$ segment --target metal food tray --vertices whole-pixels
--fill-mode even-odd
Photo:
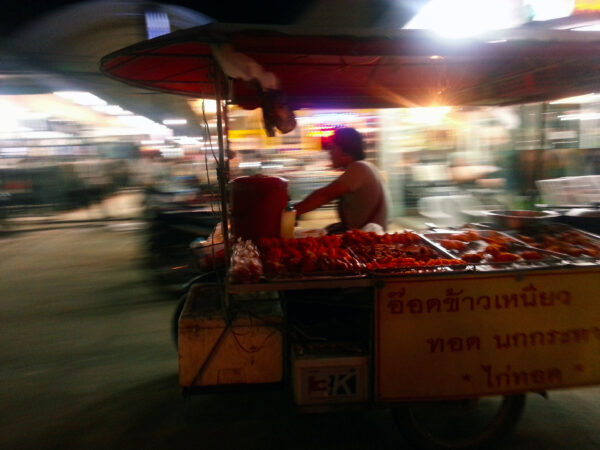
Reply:
[[[270,282],[290,282],[311,281],[344,280],[349,280],[365,278],[368,277],[366,273],[349,272],[313,272],[305,274],[293,273],[295,274],[288,273],[284,273],[272,275],[266,275],[263,277],[263,281]]]
[[[294,272],[283,272],[272,274],[267,273],[263,274],[263,279],[267,281],[287,281],[310,280],[317,280],[343,278],[359,278],[364,277],[365,269],[364,264],[354,255],[352,255],[356,260],[360,268],[356,270],[348,270],[332,271],[318,270],[306,273]]]
[[[366,264],[371,261],[365,261],[361,256],[360,258],[357,246],[350,246],[346,248],[359,262],[365,265],[365,272],[372,274],[384,274],[388,275],[397,274],[429,274],[439,272],[447,272],[464,271],[468,269],[468,264],[445,265],[431,266],[414,266],[394,267],[378,269],[367,269]],[[380,245],[398,248],[413,245],[421,245],[427,247],[433,251],[438,259],[458,259],[458,258],[436,243],[428,239],[421,234],[413,233],[419,238],[419,242],[407,244],[382,244]]]
[[[542,248],[538,248],[522,240],[519,236],[526,236],[537,241],[542,234],[558,234],[566,231],[578,234],[583,237],[591,240],[593,244],[600,246],[600,236],[564,224],[552,223],[533,231],[534,230],[512,230],[507,232],[511,237],[524,245],[527,245],[537,250],[553,254],[565,260],[574,265],[593,265],[598,264],[600,257],[596,257],[589,255],[573,255],[566,253],[549,250]],[[576,247],[581,248],[579,245],[571,244]]]
[[[339,278],[359,278],[365,276],[362,271],[314,271],[306,273],[292,272],[283,272],[275,274],[264,274],[263,277],[265,281],[278,281],[295,280],[293,281],[304,280],[328,279]]]
[[[467,265],[459,264],[455,265],[424,266],[413,266],[379,269],[366,269],[369,274],[376,275],[421,275],[419,274],[428,275],[438,273],[447,273],[467,270]]]
[[[475,252],[479,253],[484,251],[490,243],[482,239],[465,242],[468,246],[463,250],[453,250],[445,249],[439,241],[447,239],[456,240],[453,237],[459,234],[470,232],[476,232],[479,236],[490,238],[499,237],[507,241],[508,246],[507,250],[511,253],[519,255],[525,251],[535,251],[542,255],[542,259],[530,260],[524,259],[516,261],[496,261],[489,259],[484,259],[479,262],[466,262],[474,267],[478,270],[490,271],[491,270],[506,270],[526,268],[526,269],[552,267],[560,266],[566,264],[562,255],[535,248],[505,233],[494,230],[479,230],[465,229],[451,232],[430,232],[422,234],[424,237],[436,243],[456,258],[462,258],[464,254]]]

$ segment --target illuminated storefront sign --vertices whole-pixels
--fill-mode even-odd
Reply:
[[[600,0],[575,0],[575,13],[579,12],[600,11]]]

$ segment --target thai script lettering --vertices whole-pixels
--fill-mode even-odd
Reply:
[[[457,290],[451,287],[444,289],[444,295],[427,298],[410,297],[404,288],[397,291],[389,292],[387,296],[388,301],[387,308],[391,314],[405,314],[450,313],[464,311],[485,311],[492,310],[540,308],[569,305],[572,303],[572,293],[567,290],[546,291],[538,289],[534,284],[530,283],[519,291],[515,292],[494,293],[478,295],[471,295],[463,289]]]
[[[486,379],[488,388],[515,388],[539,385],[559,385],[563,382],[562,375],[562,371],[557,368],[552,368],[528,370],[523,370],[513,369],[510,365],[506,365],[504,369],[497,369],[488,364],[480,366]]]
[[[585,343],[591,340],[600,340],[600,327],[590,327],[588,328],[577,328],[561,330],[554,330],[538,331],[500,334],[493,335],[493,338],[497,349],[504,349],[528,347],[551,345],[577,343]]]
[[[458,337],[442,338],[431,338],[427,339],[427,343],[429,346],[430,353],[450,351],[451,352],[474,351],[481,349],[481,342],[479,336],[470,336],[465,338]]]

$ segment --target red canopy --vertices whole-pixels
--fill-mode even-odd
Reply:
[[[110,77],[139,87],[196,97],[214,98],[214,60],[210,45],[230,43],[236,52],[246,55],[277,76],[292,108],[370,108],[445,105],[505,105],[547,100],[600,90],[600,33],[563,30],[516,29],[496,32],[478,40],[448,40],[422,30],[310,30],[289,26],[264,26],[214,23],[169,34],[125,48],[101,58],[100,70]],[[255,88],[249,83],[236,78],[233,82],[233,102],[251,110],[260,105]]]

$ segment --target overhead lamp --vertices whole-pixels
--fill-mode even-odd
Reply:
[[[549,102],[551,104],[576,104],[589,103],[600,102],[600,94],[594,93],[589,93],[587,94],[564,98]]]
[[[188,101],[192,110],[193,110],[195,114],[200,115],[204,113],[213,114],[217,112],[217,104],[216,100],[210,99],[195,99]]]
[[[163,147],[159,148],[159,151],[163,157],[168,158],[180,158],[185,156],[185,153],[183,149],[170,146],[165,146],[167,147]]]
[[[170,21],[168,15],[163,11],[157,7],[151,6],[144,12],[146,26],[148,40],[168,33],[172,30],[171,29]]]
[[[589,25],[572,28],[571,29],[571,30],[576,31],[593,31],[595,32],[600,31],[600,24],[592,24],[594,25]]]
[[[187,120],[185,119],[166,119],[161,122],[165,125],[183,125],[187,124]]]
[[[433,125],[441,123],[447,115],[451,112],[452,108],[447,106],[437,106],[435,107],[426,107],[408,108],[406,109],[408,122]]]
[[[261,162],[240,162],[239,164],[239,168],[257,168],[261,167]]]
[[[558,117],[560,121],[569,121],[578,120],[583,121],[592,120],[596,120],[600,119],[600,113],[597,113],[590,112],[586,113],[579,113],[575,114],[559,115]]]
[[[56,131],[34,130],[23,132],[19,135],[23,138],[42,139],[62,138],[66,137],[70,137],[70,135],[66,133]]]
[[[28,148],[26,147],[10,147],[8,148],[0,148],[0,155],[3,155],[4,157],[11,158],[18,158],[27,156],[28,152]]]
[[[130,111],[122,109],[120,106],[116,105],[100,105],[96,106],[91,107],[96,111],[111,115],[119,116],[122,115],[132,115],[134,114]]]
[[[21,119],[28,120],[43,119],[47,119],[50,117],[47,113],[43,112],[35,111],[22,111],[20,117]]]
[[[170,134],[172,130],[149,119],[143,116],[133,115],[127,115],[123,116],[117,116],[118,120],[122,122],[126,125],[132,127],[137,128],[141,131],[144,131],[148,133],[153,133]]]
[[[528,6],[530,7],[532,14],[532,20],[537,21],[546,21],[570,16],[573,12],[575,8],[575,0],[528,0]]]
[[[202,143],[203,138],[201,137],[178,136],[177,136],[172,138],[173,141],[181,145],[198,145]]]
[[[512,12],[510,0],[497,0],[493,2],[484,2],[480,0],[457,0],[453,1],[443,0],[432,0],[422,7],[419,11],[403,28],[408,29],[426,29],[431,30],[446,38],[465,38],[479,35],[492,30],[511,28],[517,24]]]
[[[351,122],[355,122],[361,117],[357,114],[352,112],[318,112],[309,116],[304,116],[297,119],[301,124],[306,125],[312,124],[327,125],[337,125],[346,124]]]
[[[58,92],[53,92],[53,94],[66,99],[83,106],[100,106],[107,105],[107,102],[89,92],[77,91],[56,91]]]

